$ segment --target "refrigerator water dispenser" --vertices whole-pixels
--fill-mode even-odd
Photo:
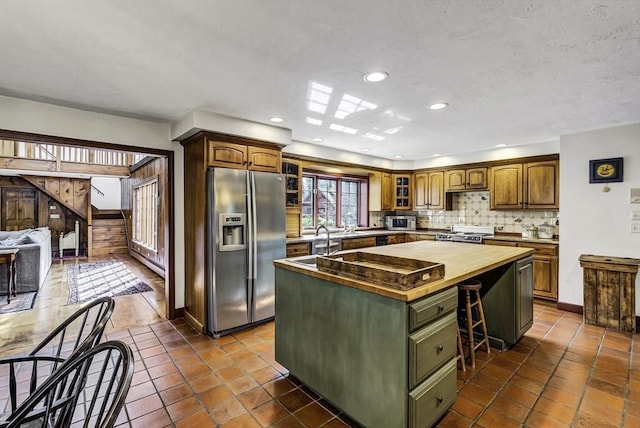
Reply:
[[[245,213],[221,213],[219,216],[219,237],[218,241],[219,245],[219,251],[232,251],[243,250],[246,248],[245,237]]]

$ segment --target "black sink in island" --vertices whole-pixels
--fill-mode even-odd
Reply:
[[[275,344],[276,360],[303,382],[365,427],[431,427],[456,400],[456,310],[458,300],[456,284],[471,277],[483,280],[483,301],[492,346],[507,347],[515,343],[532,324],[533,309],[532,294],[532,262],[531,249],[441,242],[422,241],[383,247],[373,247],[357,251],[445,264],[444,278],[407,290],[403,290],[320,271],[313,264],[284,260],[276,261],[276,328]]]

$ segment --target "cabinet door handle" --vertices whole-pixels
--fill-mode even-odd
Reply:
[[[442,352],[444,350],[444,346],[442,345],[438,345],[437,350],[439,351],[437,352]]]
[[[442,304],[438,306],[438,312],[440,312],[444,311],[444,304],[443,306]]]
[[[442,396],[438,396],[440,397],[437,397],[437,403],[438,405],[443,403],[444,398]]]

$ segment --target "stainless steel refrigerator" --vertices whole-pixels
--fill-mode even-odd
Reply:
[[[285,208],[285,190],[284,177],[280,174],[220,168],[209,168],[207,178],[208,205],[207,210],[207,259],[207,331],[217,337],[256,323],[271,319],[275,314],[275,270],[272,261],[286,256]]]

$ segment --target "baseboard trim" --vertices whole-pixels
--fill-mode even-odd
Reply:
[[[583,314],[583,306],[569,303],[562,302],[558,302],[557,305],[557,309],[578,314]]]
[[[151,262],[142,255],[138,253],[134,250],[130,250],[130,255],[135,259],[144,265],[162,278],[164,279],[165,277],[165,271],[153,263]]]
[[[187,322],[188,323],[199,333],[204,335],[204,326],[199,321],[183,308],[184,317]]]

